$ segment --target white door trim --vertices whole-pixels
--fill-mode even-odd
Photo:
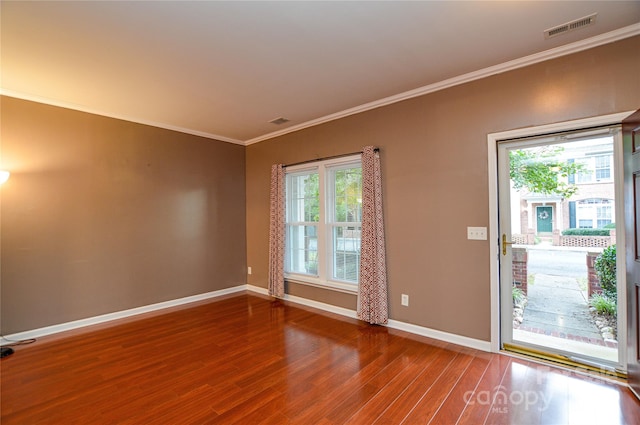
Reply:
[[[491,308],[491,351],[496,352],[500,351],[500,305],[499,282],[499,264],[498,205],[498,186],[497,143],[502,140],[533,136],[542,134],[574,130],[590,127],[618,124],[633,113],[633,111],[612,114],[545,125],[517,129],[487,134],[488,164],[489,201],[489,227],[488,231],[490,246],[490,286]]]

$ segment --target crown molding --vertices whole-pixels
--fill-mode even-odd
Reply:
[[[47,98],[0,88],[0,95],[39,103],[73,110],[126,121],[192,135],[235,144],[246,145],[243,141],[213,134],[153,121],[141,119],[122,114],[115,114],[106,112],[67,102],[58,101]]]
[[[498,74],[586,50],[638,35],[640,35],[640,23],[616,30],[586,39],[496,65],[445,80],[381,99],[348,109],[316,119],[245,141],[246,146],[314,126],[403,101]]]

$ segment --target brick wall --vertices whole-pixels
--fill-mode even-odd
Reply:
[[[594,266],[595,261],[600,254],[601,253],[588,252],[586,256],[586,260],[588,272],[588,296],[590,299],[592,295],[598,293],[602,293],[602,288]]]
[[[515,244],[526,245],[534,245],[535,243],[535,231],[532,229],[528,229],[527,233],[521,234],[513,234],[511,235],[511,239]]]
[[[559,230],[554,230],[553,235],[553,245],[556,246],[581,247],[589,247],[604,248],[616,244],[616,231],[612,228],[609,236],[580,236],[570,235],[566,236],[561,234]]]
[[[528,256],[526,248],[518,248],[514,247],[512,250],[512,266],[513,282],[516,287],[521,289],[526,296],[527,293],[527,266]]]

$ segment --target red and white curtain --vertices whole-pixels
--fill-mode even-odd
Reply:
[[[360,276],[357,314],[359,319],[374,324],[386,324],[388,320],[388,296],[383,213],[382,202],[382,184],[380,160],[378,150],[372,146],[365,146],[362,153],[362,219]]]
[[[284,297],[284,261],[285,227],[285,196],[284,167],[280,164],[272,165],[271,174],[270,207],[269,257],[269,272],[268,289],[269,295],[280,298]]]

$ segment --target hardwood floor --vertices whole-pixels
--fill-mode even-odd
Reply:
[[[640,424],[640,404],[625,386],[504,355],[486,353],[332,315],[254,295],[242,294],[143,317],[42,339],[31,345],[16,347],[16,353],[1,360],[1,424],[20,424],[434,424]]]

